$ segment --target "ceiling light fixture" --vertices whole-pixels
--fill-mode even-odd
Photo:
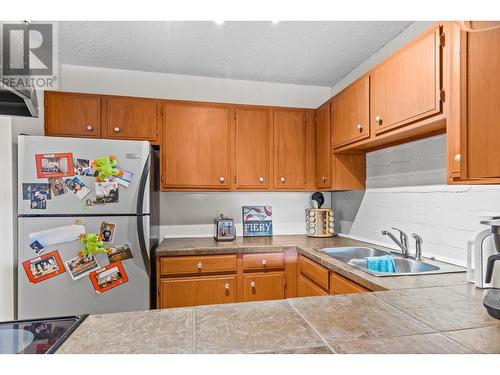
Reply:
[[[271,20],[272,24],[276,25],[277,24],[281,21],[277,20],[272,20],[272,22]]]
[[[224,24],[225,21],[223,20],[214,20],[214,21],[216,25],[220,25]]]

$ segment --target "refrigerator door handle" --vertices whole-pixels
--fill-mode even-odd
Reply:
[[[147,187],[146,184],[148,179],[148,175],[150,170],[150,156],[149,154],[142,172],[141,179],[139,185],[138,195],[137,202],[137,225],[138,239],[141,253],[146,271],[149,277],[151,274],[150,258],[149,257],[144,234],[143,209],[144,195]]]

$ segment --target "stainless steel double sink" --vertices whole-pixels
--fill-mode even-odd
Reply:
[[[411,257],[406,258],[399,254],[394,252],[367,247],[338,247],[336,248],[324,248],[320,250],[322,252],[333,258],[343,262],[372,275],[381,277],[394,276],[411,275],[432,274],[458,272],[465,272],[464,268],[445,263],[430,260],[428,261],[418,261]],[[396,270],[394,273],[381,272],[369,270],[367,267],[366,257],[375,257],[387,255],[392,256],[395,262]]]

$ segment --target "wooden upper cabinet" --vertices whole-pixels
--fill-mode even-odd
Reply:
[[[330,140],[331,136],[330,131],[330,103],[329,101],[316,110],[316,184],[318,188],[327,188],[331,186],[332,171],[331,162],[331,145]]]
[[[336,148],[358,141],[368,138],[370,134],[369,104],[370,86],[369,76],[365,76],[360,79],[348,87],[332,99],[331,106],[331,113],[332,119],[331,123],[332,131],[332,139],[333,147]]]
[[[148,140],[154,143],[158,141],[158,121],[161,108],[159,101],[152,99],[137,98],[117,97],[109,97],[105,99],[107,137],[114,139],[129,139]]]
[[[307,126],[306,111],[299,109],[288,109],[276,108],[274,111],[274,187],[280,189],[302,189],[306,186],[307,180],[307,159],[306,155],[307,149]]]
[[[167,188],[197,188],[230,189],[230,166],[231,124],[232,114],[231,107],[227,105],[222,105],[198,103],[172,103],[164,103],[164,119],[163,140],[161,149],[162,155],[163,186]]]
[[[53,92],[45,91],[44,98],[45,102],[45,134],[53,136],[66,136],[98,138],[100,136],[101,124],[100,107],[101,99],[99,95],[81,94],[77,94],[61,92]]]
[[[376,135],[438,113],[442,110],[440,97],[441,81],[440,72],[441,66],[440,27],[436,27],[395,54],[371,71],[370,76],[371,126]]]
[[[235,178],[235,184],[237,189],[266,189],[270,187],[272,151],[271,114],[271,110],[266,108],[236,107],[235,110]]]
[[[462,161],[467,169],[466,177],[471,179],[484,178],[500,178],[500,126],[499,122],[500,116],[500,28],[487,31],[473,32],[464,34],[463,76],[462,86],[465,90],[461,106],[467,111],[463,118],[461,147],[463,150]]]

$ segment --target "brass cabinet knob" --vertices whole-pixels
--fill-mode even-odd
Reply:
[[[93,126],[91,125],[86,125],[86,131],[92,131],[93,130]]]
[[[219,179],[220,183],[224,183],[225,179],[222,175]]]
[[[250,284],[251,288],[255,288],[256,284],[255,281],[251,281]]]
[[[326,176],[322,176],[322,181],[325,182],[326,182],[327,178]]]
[[[265,266],[267,265],[267,260],[265,259],[262,260],[262,265]]]
[[[285,177],[281,177],[280,179],[281,183],[284,183],[285,181]]]
[[[360,124],[357,124],[356,127],[361,133],[363,129],[363,126]]]
[[[260,176],[259,178],[259,182],[262,183],[264,182],[264,177]]]
[[[199,270],[202,269],[203,265],[202,262],[199,262],[197,265],[197,267]]]
[[[118,127],[114,127],[114,132],[116,133],[120,132],[120,128]]]
[[[461,154],[457,154],[454,156],[454,160],[458,162],[461,161]]]
[[[376,116],[375,120],[380,126],[382,122],[382,118],[380,116]]]
[[[224,288],[225,290],[229,290],[230,286],[230,284],[229,283],[225,283]]]

